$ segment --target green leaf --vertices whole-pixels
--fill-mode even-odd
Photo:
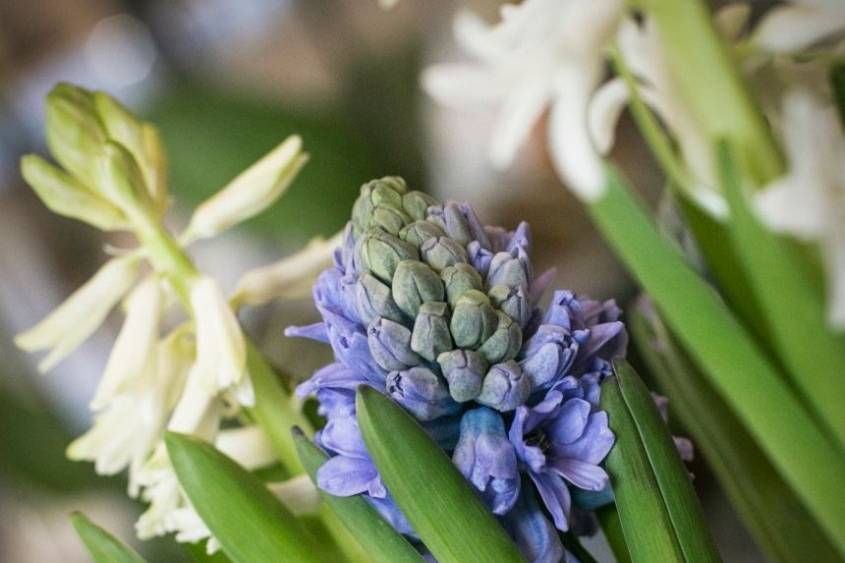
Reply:
[[[609,413],[611,429],[617,434],[617,441],[607,461],[617,507],[623,531],[632,561],[720,561],[720,557],[711,537],[699,502],[692,487],[687,470],[679,456],[673,441],[648,389],[626,362],[621,361],[614,364],[615,379],[608,380],[602,387],[602,405]]]
[[[623,186],[621,178],[611,170],[607,192],[588,207],[597,225],[629,269],[651,296],[664,319],[709,381],[725,399],[770,459],[836,541],[841,553],[845,555],[845,504],[830,492],[841,488],[841,476],[845,474],[845,458],[793,394],[783,377],[755,344],[752,338],[727,309],[716,293],[689,267],[671,244],[662,238],[642,208]]]
[[[255,406],[249,409],[249,413],[256,421],[270,441],[280,461],[290,476],[301,474],[303,470],[291,432],[294,426],[310,430],[311,425],[299,408],[298,402],[283,387],[276,374],[252,341],[247,338],[247,369],[253,385],[256,399]]]
[[[795,248],[786,240],[762,226],[749,208],[737,162],[730,147],[722,142],[717,151],[721,186],[731,209],[731,237],[758,298],[772,337],[775,351],[791,375],[791,379],[841,446],[845,446],[845,410],[842,406],[845,391],[845,337],[833,334],[826,321],[826,306],[824,297],[814,286],[806,272],[806,265],[791,251]]]
[[[678,346],[648,302],[642,302],[629,315],[628,326],[640,352],[661,389],[670,399],[673,413],[691,434],[697,449],[705,458],[748,529],[771,560],[786,563],[803,563],[810,552],[817,563],[840,562],[835,549],[792,490],[767,459],[752,437]]]
[[[610,546],[617,563],[631,563],[630,557],[615,502],[596,509],[596,515],[599,521],[600,526]]]
[[[506,533],[443,451],[433,442],[416,420],[390,399],[369,387],[360,387],[356,398],[357,418],[368,450],[384,482],[404,514],[436,559],[442,563],[475,561],[500,563],[524,561],[518,550]]]
[[[341,497],[331,495],[320,490],[320,495],[323,500],[333,511],[354,537],[375,561],[387,563],[415,562],[419,563],[423,560],[413,546],[386,521],[378,513],[362,496]],[[293,434],[300,460],[312,481],[316,485],[316,475],[319,468],[329,457],[309,440],[297,427]]]
[[[326,560],[326,554],[282,503],[278,501],[259,479],[207,443],[185,435],[168,433],[165,439],[169,456],[179,480],[191,503],[231,560],[236,563],[262,563],[267,561],[318,562]]]
[[[82,540],[95,563],[145,563],[144,559],[131,548],[102,528],[94,523],[81,512],[73,512],[70,517],[73,525],[77,533]]]

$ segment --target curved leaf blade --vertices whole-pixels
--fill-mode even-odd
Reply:
[[[130,547],[93,522],[81,512],[73,512],[70,517],[72,523],[77,533],[85,545],[95,563],[145,563],[144,559]]]
[[[165,439],[168,453],[180,483],[198,514],[209,528],[231,560],[236,563],[262,563],[268,561],[320,562],[325,560],[322,550],[296,518],[272,494],[259,479],[208,444],[192,437],[170,432]]]
[[[835,549],[794,492],[775,469],[745,428],[677,345],[658,315],[645,303],[641,303],[629,316],[628,327],[652,375],[663,392],[668,395],[673,406],[672,412],[691,434],[697,449],[705,458],[750,532],[772,561],[787,563],[803,563],[810,552],[817,563],[833,563],[841,560]]]
[[[391,563],[422,563],[422,559],[414,547],[386,521],[378,513],[362,496],[342,497],[334,496],[320,490],[320,496],[357,541],[376,562]],[[309,440],[300,429],[295,428],[293,434],[300,460],[311,480],[316,485],[316,475],[319,468],[329,457]]]
[[[404,514],[438,561],[442,563],[471,561],[497,563],[520,562],[524,560],[515,545],[442,450],[434,443],[417,422],[397,404],[370,387],[361,386],[356,397],[357,418],[368,450],[383,480]]]

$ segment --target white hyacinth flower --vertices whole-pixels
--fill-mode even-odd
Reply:
[[[836,328],[845,329],[845,137],[835,106],[807,91],[792,91],[785,97],[781,119],[783,142],[787,155],[789,168],[786,175],[768,185],[764,190],[756,195],[756,208],[761,219],[773,230],[789,234],[803,240],[818,243],[824,260],[827,282],[829,323]]]
[[[111,259],[97,271],[97,273],[48,316],[34,327],[16,337],[15,342],[19,347],[29,352],[49,350],[49,355],[39,363],[39,371],[48,371],[85,341],[103,322],[108,314],[126,294],[137,279],[140,261],[137,256],[129,255],[123,257]]]
[[[246,272],[240,279],[231,300],[234,306],[264,304],[279,298],[295,299],[308,295],[318,274],[331,265],[333,253],[342,241],[342,232],[327,240],[322,238],[314,239],[302,250],[275,263]]]
[[[196,371],[209,392],[222,391],[241,383],[246,373],[246,348],[243,334],[236,318],[217,282],[211,278],[203,276],[192,282],[190,300],[196,327],[197,349],[197,359],[192,371]]]
[[[799,51],[845,32],[845,11],[841,0],[793,0],[769,10],[756,27],[751,37],[751,44],[764,51],[771,53],[789,53]]]
[[[288,138],[273,150],[240,174],[216,194],[196,208],[186,231],[181,238],[186,243],[218,234],[258,214],[274,203],[287,188],[307,161],[308,155],[302,151],[302,142],[299,136],[295,135]]]
[[[109,400],[108,404],[101,414],[97,415],[93,428],[68,446],[67,454],[70,459],[94,461],[96,472],[105,475],[114,475],[129,466],[129,492],[132,497],[137,496],[139,489],[138,475],[147,459],[161,441],[170,415],[178,400],[185,384],[185,378],[192,363],[194,354],[193,345],[186,337],[186,331],[178,329],[156,344],[142,374]]]
[[[158,340],[159,324],[162,311],[162,302],[163,298],[159,280],[155,276],[151,276],[137,286],[130,294],[127,300],[125,321],[112,349],[95,395],[91,403],[91,409],[98,410],[103,409],[124,384],[132,382],[147,370],[147,365],[153,361],[153,350]]]
[[[651,18],[645,17],[641,24],[629,17],[620,25],[617,40],[621,55],[638,83],[638,92],[643,101],[659,115],[679,144],[681,156],[692,178],[679,187],[696,203],[715,218],[725,218],[728,214],[727,204],[720,192],[714,173],[715,162],[712,148],[708,140],[687,110],[684,100],[667,64],[658,31]],[[622,77],[617,77],[604,84],[596,93],[591,102],[589,113],[590,130],[597,148],[603,153],[608,153],[614,144],[616,124],[622,111],[629,101],[630,92]],[[742,12],[732,11],[730,15],[742,16]]]
[[[621,0],[598,0],[591,2],[576,0],[526,0],[520,4],[502,6],[500,23],[490,27],[474,15],[463,13],[455,19],[455,33],[459,44],[480,62],[473,64],[437,65],[426,70],[422,78],[425,89],[442,104],[466,108],[494,105],[500,110],[492,136],[489,159],[498,169],[508,166],[546,108],[550,106],[549,136],[552,159],[559,175],[579,197],[591,202],[602,195],[606,182],[603,162],[590,137],[587,118],[589,102],[604,73],[604,49],[612,39],[625,5]]]

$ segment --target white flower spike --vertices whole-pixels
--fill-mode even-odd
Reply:
[[[818,243],[822,251],[827,277],[829,323],[839,329],[845,329],[845,161],[842,156],[845,152],[845,137],[835,108],[807,91],[794,91],[785,97],[782,120],[782,131],[789,164],[788,173],[768,186],[756,196],[756,208],[762,220],[774,230],[792,235],[800,239]]]
[[[136,279],[139,269],[139,259],[135,254],[109,260],[97,273],[40,323],[15,338],[16,345],[29,352],[44,350],[50,350],[49,354],[39,365],[39,370],[46,372],[71,353],[99,327],[113,308],[129,290]]]
[[[196,208],[186,232],[180,239],[186,244],[196,240],[210,237],[220,233],[258,214],[274,203],[287,188],[307,161],[308,155],[302,151],[302,142],[299,136],[295,135],[288,138],[273,150],[240,174],[221,190]]]
[[[840,0],[793,0],[769,10],[755,29],[751,39],[753,45],[768,53],[791,53],[805,49],[845,31],[845,10]]]
[[[603,163],[590,138],[587,115],[589,101],[602,78],[604,67],[604,48],[611,41],[624,8],[622,0],[599,0],[592,2],[573,0],[527,0],[518,5],[505,5],[501,11],[501,22],[492,26],[486,25],[475,16],[464,14],[455,19],[455,31],[458,42],[480,61],[476,64],[437,65],[426,70],[422,78],[425,89],[442,104],[463,107],[494,105],[500,109],[490,148],[490,160],[498,169],[508,166],[546,108],[551,106],[549,129],[551,155],[559,175],[580,198],[591,201],[601,197],[606,183]]]

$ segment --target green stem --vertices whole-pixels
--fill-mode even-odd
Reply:
[[[166,277],[189,312],[190,312],[190,285],[200,274],[189,257],[183,249],[161,224],[151,219],[144,218],[135,222],[135,232],[136,236],[143,246],[150,261],[158,273]]]

